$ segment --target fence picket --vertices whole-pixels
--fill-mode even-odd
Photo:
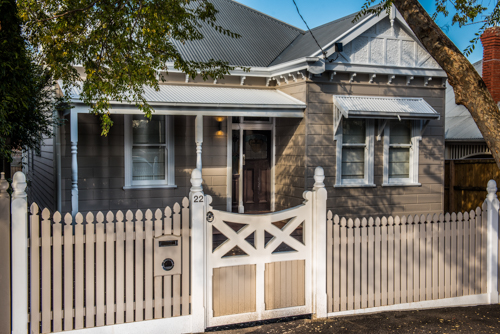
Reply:
[[[64,293],[64,331],[73,330],[73,265],[74,261],[73,256],[73,234],[72,219],[71,215],[67,213],[64,219],[65,223],[64,228]]]
[[[162,318],[162,301],[163,303],[162,294],[162,285],[163,281],[162,277],[154,277],[154,319],[158,319]],[[162,235],[162,214],[159,209],[155,211],[154,233],[154,237],[158,237]]]
[[[457,224],[457,270],[458,268],[457,275],[457,296],[463,296],[463,231],[462,214],[459,212],[457,216],[454,212],[452,215],[452,220],[455,215]]]
[[[153,291],[154,282],[153,271],[153,254],[154,250],[153,235],[153,224],[152,220],[153,216],[152,211],[148,209],[145,214],[146,218],[145,227],[145,254],[144,258],[145,264],[145,320],[149,320],[153,319],[153,310],[154,312],[153,303],[154,298]],[[184,249],[183,251],[183,256],[185,256]]]
[[[180,297],[181,289],[181,275],[174,275],[172,279],[173,280],[172,285],[173,305],[172,316],[177,317],[175,316],[180,316],[181,312],[180,303],[181,305],[181,295]],[[179,236],[181,235],[181,218],[180,213],[181,209],[179,204],[176,202],[173,208],[174,209],[173,222],[173,234]]]
[[[425,233],[426,231],[425,250],[426,276],[425,280],[426,286],[426,300],[432,300],[432,224],[433,226],[432,219],[432,215],[428,214],[426,221],[426,228]]]
[[[326,246],[327,252],[327,297],[327,312],[334,312],[333,302],[334,304],[333,291],[333,281],[335,281],[334,277],[335,273],[333,269],[334,267],[334,260],[335,262],[334,255],[333,246],[334,242],[332,214],[331,210],[328,210],[327,215],[327,248]],[[265,282],[269,282],[268,280]]]
[[[354,270],[354,309],[358,309],[361,308],[361,260],[362,262],[360,248],[361,250],[361,232],[360,221],[357,217],[354,222],[354,228],[353,232],[354,234],[354,264],[353,262]]]
[[[408,292],[407,302],[411,302],[415,301],[413,293],[414,289],[414,283],[413,285],[414,275],[413,276],[414,268],[414,249],[413,251],[414,243],[414,231],[413,218],[410,214],[408,217],[407,234],[407,249],[408,253],[407,258],[407,294]]]
[[[103,326],[105,323],[105,289],[105,267],[104,256],[105,252],[104,247],[105,242],[104,225],[104,216],[102,212],[98,212],[96,216],[97,225],[95,225],[96,235],[96,326]]]
[[[37,334],[40,332],[40,265],[39,261],[31,261],[30,273],[31,277],[30,281],[31,285],[30,293],[30,325],[31,329],[30,333]],[[40,246],[39,231],[40,226],[39,221],[39,214],[38,216],[39,209],[36,203],[31,204],[31,214],[30,218],[31,222],[30,227],[30,259],[39,259]]]
[[[472,209],[469,213],[470,234],[469,241],[470,239],[470,244],[469,277],[469,294],[472,295],[476,293],[475,285],[476,283],[475,270],[476,272],[476,254],[477,248],[475,236],[476,234],[475,213]]]
[[[167,318],[172,316],[172,276],[163,276],[163,288],[164,294],[163,299],[164,313],[162,317]],[[164,225],[164,235],[168,235],[172,234],[172,211],[169,207],[165,210]]]
[[[457,224],[456,220],[450,219],[448,213],[446,219],[450,220],[451,234],[451,240],[450,244],[451,258],[451,264],[450,262],[451,270],[450,278],[451,280],[451,297],[457,297]]]
[[[369,262],[367,249],[368,237],[368,230],[367,219],[363,218],[361,221],[361,308],[365,308],[368,307],[367,302],[368,302],[367,297],[368,297],[367,290],[368,272],[367,274],[368,266],[368,262]]]
[[[124,215],[122,211],[118,211],[115,216],[116,220],[115,226],[116,232],[116,323],[121,324],[125,322],[125,276],[126,278],[125,269],[125,232]]]
[[[399,216],[396,216],[394,220],[394,279],[394,303],[397,304],[401,303],[401,221]]]
[[[134,252],[134,230],[133,213],[129,210],[125,214],[126,219],[125,226],[125,322],[133,322],[134,320]]]
[[[481,250],[483,246],[481,243],[481,211],[479,207],[476,207],[475,222],[476,230],[475,228],[476,248],[476,255],[475,278],[475,294],[481,294],[481,269],[482,265],[481,258]]]
[[[375,259],[374,263],[375,267],[375,275],[374,273],[375,279],[375,308],[381,305],[381,265],[382,261],[381,260],[381,223],[380,218],[377,217],[375,220],[375,225],[374,229],[375,235]]]
[[[340,281],[342,278],[341,263],[341,259],[343,254],[341,251],[341,242],[340,235],[341,237],[340,221],[339,216],[335,215],[333,222],[333,269],[333,273],[332,277],[334,286],[333,287],[333,311],[335,312],[340,310],[341,300],[340,301],[341,286]],[[331,212],[329,210],[329,215]]]
[[[425,259],[426,261],[425,254],[425,233],[426,223],[425,216],[421,215],[420,219],[419,230],[419,251],[420,249],[419,258],[419,292],[420,290],[419,300],[422,301],[427,300],[425,295],[426,291],[425,280],[426,277],[425,272],[426,266]]]
[[[436,213],[433,217],[432,228],[432,287],[432,298],[435,300],[439,298],[439,279],[438,275],[439,271],[438,267],[439,263],[439,223],[439,217]]]
[[[487,290],[487,271],[486,247],[482,247],[481,250],[481,292],[486,294]],[[481,243],[483,246],[487,245],[487,208],[487,204],[485,200],[482,206],[482,213],[481,236]]]
[[[136,214],[135,231],[135,321],[140,321],[144,320],[144,278],[144,229],[143,214],[141,210],[137,210]]]
[[[439,217],[439,222],[438,227],[439,233],[439,242],[438,240],[439,248],[439,265],[438,263],[439,271],[438,275],[439,279],[439,299],[445,298],[445,279],[444,273],[446,264],[445,261],[445,220],[444,215],[441,214]]]
[[[368,307],[374,307],[375,303],[375,279],[374,281],[375,269],[374,255],[375,253],[374,247],[375,241],[375,236],[374,231],[376,231],[374,219],[371,216],[368,220],[368,225],[367,229],[368,237],[368,251],[367,249],[368,257],[367,255],[368,263]]]
[[[340,311],[343,311],[347,309],[347,277],[348,279],[347,270],[347,256],[348,234],[348,230],[346,227],[346,219],[343,217],[340,221],[340,229],[341,233],[340,240],[341,247],[340,258],[340,268],[341,272],[340,277]]]
[[[408,228],[406,216],[402,216],[401,221],[401,248],[400,252],[401,266],[401,303],[407,303],[408,301],[407,284],[408,280],[407,269],[407,230]]]
[[[84,234],[83,217],[81,213],[77,213],[75,217],[75,224],[74,229],[75,233],[74,238],[74,245],[75,255],[74,259],[75,275],[75,307],[74,305],[75,313],[75,318],[74,329],[80,329],[84,328],[84,317],[85,313],[84,304]]]
[[[414,237],[413,244],[413,301],[415,302],[420,301],[420,283],[419,266],[420,256],[419,258],[420,252],[419,248],[420,246],[420,220],[418,215],[414,215],[413,235],[413,239]]]
[[[85,283],[86,289],[86,300],[85,327],[90,328],[95,326],[95,308],[94,310],[95,302],[94,294],[95,290],[95,286],[94,282],[95,276],[94,270],[95,258],[95,238],[94,233],[95,229],[94,220],[94,215],[90,212],[86,215],[85,236],[85,241],[86,245],[85,249],[86,267]]]
[[[105,258],[106,256],[106,324],[111,325],[116,323],[115,316],[115,277],[118,277],[118,275],[115,276],[115,226],[113,222],[114,218],[113,212],[109,211],[106,215],[106,222],[105,226],[106,234],[106,243],[105,247],[106,251]]]
[[[466,211],[463,216],[463,221],[464,231],[463,238],[464,242],[463,253],[463,294],[465,295],[469,295],[469,262],[470,254],[469,249],[470,249],[469,245],[470,239],[470,230],[469,215]]]
[[[387,288],[388,290],[387,295],[387,300],[388,298],[387,304],[390,305],[394,304],[394,219],[391,215],[388,219],[388,225],[387,227],[388,231],[387,244],[388,242],[387,255],[388,260],[387,271]]]
[[[50,257],[51,249],[51,229],[50,214],[49,210],[45,208],[42,212],[42,220],[41,227],[42,231],[41,254],[41,273],[42,279],[41,288],[42,286],[41,295],[41,307],[42,333],[47,333],[51,332],[51,279],[52,281],[51,272],[51,261]]]
[[[348,233],[347,240],[348,244],[347,247],[347,260],[348,266],[347,270],[348,274],[347,279],[347,291],[348,289],[347,302],[348,306],[347,307],[348,310],[352,310],[354,306],[354,247],[354,227],[353,229],[354,224],[353,220],[349,217],[347,224],[348,227],[347,232]]]
[[[185,197],[182,201],[182,256],[182,307],[181,314],[184,316],[189,314],[189,265],[190,261],[189,240],[189,200]],[[250,288],[250,283],[246,285]],[[329,236],[329,240],[331,240],[331,236]],[[331,259],[331,257],[327,257],[327,259]],[[246,268],[246,270],[250,270],[250,268]],[[331,265],[330,261],[327,262]],[[251,300],[248,297],[247,300]]]
[[[53,216],[53,229],[52,231],[53,237],[52,253],[53,269],[53,331],[58,332],[62,331],[63,309],[62,311],[63,289],[62,281],[63,277],[62,272],[62,257],[63,253],[62,242],[62,232],[61,215],[59,212],[55,212]]]
[[[388,239],[387,241],[388,233],[387,218],[382,216],[381,225],[382,225],[381,230],[381,306],[387,306],[387,293],[388,289],[387,284],[387,280],[388,262],[387,264],[388,257],[387,252],[388,254]]]

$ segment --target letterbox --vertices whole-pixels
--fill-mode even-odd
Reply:
[[[154,276],[163,276],[181,274],[182,265],[181,258],[181,237],[173,235],[166,235],[155,238],[154,243]]]

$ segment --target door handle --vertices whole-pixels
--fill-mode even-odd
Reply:
[[[242,157],[243,163],[241,164],[245,165],[245,154],[243,154]]]

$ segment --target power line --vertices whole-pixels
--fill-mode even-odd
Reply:
[[[295,1],[296,0],[292,0],[300,17],[308,29],[308,30],[313,38],[317,45],[320,49],[325,59],[327,58],[327,54],[322,48],[313,34],[307,23],[301,14],[297,5]]]

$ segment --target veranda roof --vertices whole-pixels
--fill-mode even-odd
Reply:
[[[256,89],[202,86],[190,85],[160,85],[159,92],[146,86],[144,95],[150,105],[154,107],[156,114],[177,114],[192,115],[196,114],[232,116],[258,116],[281,117],[303,117],[303,111],[306,107],[305,103],[278,90],[272,89]],[[140,112],[134,104],[122,102],[111,102],[112,108],[109,113],[131,114]],[[69,93],[74,104],[80,104],[80,88],[73,88]]]
[[[345,118],[368,118],[389,119],[393,118],[416,119],[440,119],[440,114],[429,105],[423,98],[403,97],[383,97],[361,96],[345,96],[333,95],[333,102]]]

